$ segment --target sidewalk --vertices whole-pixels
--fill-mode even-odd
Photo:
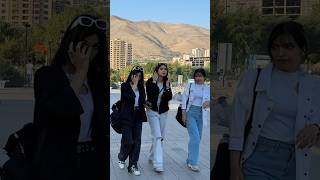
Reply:
[[[142,175],[136,176],[127,173],[127,168],[121,170],[118,166],[118,160],[117,155],[119,151],[120,147],[121,135],[116,133],[110,126],[110,151],[111,155],[110,164],[110,180],[117,180],[134,179],[145,180],[154,179],[177,180],[210,180],[210,136],[209,129],[210,125],[203,129],[203,131],[200,149],[199,166],[201,170],[200,172],[193,172],[187,168],[185,161],[186,161],[188,149],[188,135],[187,130],[180,125],[175,119],[177,104],[171,104],[167,122],[166,136],[164,142],[164,172],[159,174],[154,171],[152,165],[148,161],[149,152],[151,145],[151,140],[150,127],[148,123],[149,122],[143,123],[141,150],[138,165]],[[111,93],[111,104],[119,99],[113,97],[118,95],[115,91]],[[128,159],[126,163],[128,166]]]

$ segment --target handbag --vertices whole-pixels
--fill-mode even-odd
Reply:
[[[186,128],[186,124],[182,121],[182,106],[180,103],[180,107],[179,105],[176,116],[176,120],[177,120],[179,124]],[[187,101],[186,106],[188,106],[189,99],[190,93],[191,83],[189,87],[189,92]]]
[[[229,144],[227,143],[219,143],[217,150],[215,162],[213,168],[210,173],[210,179],[219,180],[228,180],[230,177],[230,157]],[[253,100],[251,107],[251,112],[248,120],[245,127],[244,136],[244,143],[245,143],[250,131],[252,127],[252,123],[253,117],[254,107],[256,99],[257,93],[255,90],[257,84],[261,69],[259,68],[257,69],[258,73],[255,82],[253,90],[254,93]]]
[[[40,153],[42,148],[44,144],[46,133],[46,129],[41,132],[37,133],[36,127],[33,123],[29,123],[24,125],[25,126],[14,133],[10,135],[3,149],[7,152],[9,159],[3,166],[0,177],[1,177],[1,180],[35,180],[35,173],[34,169],[38,164],[40,157]]]
[[[116,132],[119,134],[123,133],[122,132],[122,128],[120,116],[121,114],[121,109],[123,105],[123,104],[120,99],[119,101],[118,101],[112,105],[112,112],[110,116],[110,122],[111,126],[114,130]]]

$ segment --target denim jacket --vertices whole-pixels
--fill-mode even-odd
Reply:
[[[271,86],[271,77],[273,65],[271,64],[261,71],[255,91],[257,92],[256,102],[255,104],[253,116],[252,128],[244,145],[244,132],[245,126],[250,114],[253,95],[253,88],[257,74],[257,70],[253,70],[246,73],[239,84],[234,98],[230,130],[230,139],[229,150],[235,150],[242,151],[241,164],[252,154],[264,123],[271,111],[274,105],[270,90]],[[295,136],[297,136],[301,129],[306,125],[315,123],[320,124],[320,81],[319,77],[307,74],[303,71],[299,79],[298,102],[295,129]],[[296,156],[296,180],[308,180],[310,176],[311,165],[312,148],[308,149],[309,148],[300,149],[296,148],[295,152]]]

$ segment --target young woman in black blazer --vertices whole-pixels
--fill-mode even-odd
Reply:
[[[34,86],[35,100],[34,122],[43,141],[36,156],[35,163],[35,173],[38,179],[43,180],[106,179],[109,175],[109,136],[106,107],[107,87],[107,72],[106,61],[108,58],[107,51],[106,30],[107,26],[105,21],[95,16],[87,15],[82,15],[75,18],[68,27],[66,31],[56,54],[50,66],[40,68],[35,74]]]
[[[128,172],[133,174],[137,176],[141,174],[138,168],[137,163],[139,158],[141,143],[142,127],[142,123],[147,121],[144,107],[145,99],[145,94],[143,72],[143,68],[138,66],[132,69],[125,83],[121,84],[121,101],[122,105],[121,110],[121,116],[120,116],[122,127],[122,135],[120,151],[118,155],[119,160],[118,165],[121,169],[125,169],[125,161],[129,156]]]
[[[163,150],[162,143],[165,133],[165,128],[166,124],[167,114],[169,107],[168,103],[172,98],[172,92],[170,86],[170,82],[168,79],[168,66],[164,63],[159,63],[154,70],[153,77],[147,80],[146,84],[147,100],[149,107],[147,111],[147,115],[148,117],[151,130],[152,138],[152,145],[150,151],[151,153],[149,157],[149,161],[153,163],[154,170],[157,172],[164,172],[163,165]]]

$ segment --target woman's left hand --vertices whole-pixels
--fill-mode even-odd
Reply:
[[[210,106],[210,102],[209,101],[205,101],[203,104],[203,108],[209,108]]]
[[[305,126],[298,134],[296,139],[296,143],[297,147],[301,149],[306,148],[310,148],[317,143],[317,142],[319,138],[319,128],[318,126],[314,124],[312,124]]]

